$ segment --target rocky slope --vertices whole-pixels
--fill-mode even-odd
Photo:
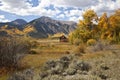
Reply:
[[[67,34],[72,31],[76,28],[76,23],[74,22],[66,21],[62,21],[54,20],[48,17],[43,16],[43,17],[36,19],[28,23],[25,27],[32,26],[34,27],[36,31],[34,32],[29,33],[30,36],[38,38],[42,37],[46,37],[50,34],[63,33]]]
[[[39,18],[32,21],[28,23],[25,21],[21,19],[18,19],[14,21],[6,23],[0,23],[0,28],[6,26],[7,24],[7,28],[6,29],[16,28],[20,30],[21,31],[23,31],[29,28],[29,27],[33,29],[30,31],[31,30],[27,30],[30,32],[25,33],[28,35],[35,38],[44,38],[49,36],[47,35],[52,35],[58,33],[62,33],[67,34],[72,31],[76,28],[76,23],[71,21],[65,21],[53,20],[52,18],[43,16]]]

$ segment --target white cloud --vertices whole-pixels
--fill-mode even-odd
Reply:
[[[56,17],[58,18],[65,18],[65,14],[61,14]]]
[[[19,15],[28,15],[29,14],[28,11],[31,7],[32,9],[32,4],[31,4],[27,2],[25,1],[27,0],[0,0],[0,1],[2,5],[0,8],[0,10],[5,11],[11,13],[13,13]]]
[[[81,7],[81,8],[92,5],[97,5],[95,4],[99,1],[95,0],[50,0],[52,5],[53,4],[56,6],[62,6],[66,7],[64,6],[69,7]]]
[[[30,2],[32,2],[32,0],[27,0]]]
[[[0,0],[2,3],[1,2],[2,6],[1,5],[0,10],[5,11],[10,13],[14,13],[14,14],[23,16],[30,15],[39,15],[54,16],[56,13],[57,15],[60,11],[58,9],[54,10],[48,9],[50,10],[47,10],[44,8],[50,5],[49,0],[41,0],[38,6],[34,7],[31,6],[33,5],[27,2],[25,1],[27,0]]]
[[[108,15],[112,14],[115,10],[120,8],[120,4],[119,6],[120,2],[120,0],[113,1],[111,0],[99,0],[99,4],[95,6],[91,6],[91,8],[95,10],[99,16],[100,15],[104,13],[104,12],[108,13]]]
[[[61,19],[68,18],[69,20],[76,21],[74,20],[78,21],[78,19],[82,19],[82,14],[84,11],[85,10],[89,8],[93,9],[100,15],[104,12],[111,13],[116,9],[120,8],[120,0],[113,1],[111,0],[39,0],[39,5],[33,7],[31,3],[27,2],[27,0],[0,0],[1,3],[0,4],[2,4],[2,6],[0,6],[0,10],[5,11],[10,13],[14,13],[14,14],[22,16],[31,15],[48,16],[50,17],[63,18]],[[53,5],[54,9],[46,9],[46,7],[50,7],[48,6]],[[63,7],[63,10],[58,9],[60,8]],[[74,9],[69,9],[71,7]],[[28,0],[31,1],[33,0]],[[81,8],[82,10],[79,9]],[[68,10],[67,10],[64,9],[68,9]]]
[[[47,7],[51,5],[55,5],[53,6],[58,7],[64,6],[65,8],[70,7],[85,7],[91,5],[95,5],[96,1],[87,0],[83,1],[85,0],[39,0],[39,5],[35,7],[32,7],[32,4],[31,4],[27,2],[25,1],[27,0],[0,0],[2,3],[1,2],[2,6],[1,5],[0,10],[7,11],[5,12],[13,13],[19,15],[25,16],[26,15],[46,15],[44,14],[49,15],[47,14],[52,15],[54,14],[55,15],[59,13],[60,12],[56,7],[55,10],[46,10],[45,7]]]
[[[42,7],[46,7],[50,5],[51,4],[51,0],[39,0],[39,6]]]
[[[73,21],[78,22],[78,21],[83,19],[83,17],[81,16],[77,17],[74,16],[70,17],[69,16],[69,21]]]
[[[13,9],[17,8],[18,9],[22,8],[23,10],[23,8],[26,9],[32,6],[33,5],[27,2],[25,1],[27,0],[0,0],[2,5],[4,6],[1,6],[1,9],[9,9],[9,8]]]
[[[5,18],[5,16],[4,15],[0,15],[0,22],[9,22],[9,20]]]
[[[82,20],[82,15],[84,11],[82,10],[77,9],[73,9],[69,11],[65,11],[64,13],[67,18],[69,18],[70,21],[76,21],[76,22],[80,20],[81,18]]]
[[[69,20],[72,21],[78,21],[78,18],[73,16],[74,17],[70,17]]]
[[[5,18],[4,15],[0,15],[1,20],[2,19]]]
[[[83,11],[77,9],[75,10],[70,10],[70,11],[69,15],[72,16],[77,16],[82,15]]]

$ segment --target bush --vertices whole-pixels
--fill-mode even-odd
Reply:
[[[30,50],[30,46],[27,41],[23,41],[23,39],[21,38],[9,38],[3,37],[5,38],[0,38],[0,67],[13,67],[18,68],[20,64],[18,63],[20,63],[20,59],[22,58],[24,54],[28,52]]]
[[[81,41],[83,40],[77,39],[75,39],[73,43],[73,44],[78,46],[79,45],[84,42]]]
[[[94,46],[96,44],[96,40],[94,39],[90,39],[87,41],[87,45],[90,46]]]
[[[14,74],[10,77],[9,76],[8,80],[33,80],[34,75],[34,71],[32,69],[28,69],[22,72],[18,72]]]
[[[50,76],[43,78],[45,79],[39,79],[42,80],[63,80],[63,77],[62,77],[58,75],[48,75]]]
[[[76,56],[70,55],[69,56],[65,56],[56,61],[51,60],[53,61],[48,61],[44,67],[43,65],[44,70],[43,68],[40,74],[40,76],[41,80],[56,80],[56,79],[60,80],[58,79],[63,80],[67,80],[64,78],[68,76],[71,77],[69,76],[77,76],[75,75],[79,74],[79,77],[81,74],[78,73],[79,70],[80,71],[82,72],[82,76],[83,75],[86,75],[89,71],[91,68],[91,66],[86,62],[84,62],[80,60],[75,60],[78,58]],[[75,78],[75,77],[74,78],[74,79],[69,78],[69,79],[74,80],[76,80]],[[76,79],[79,80],[81,80],[81,78],[78,78],[80,79]]]
[[[86,49],[85,45],[84,46],[83,44],[78,46],[73,50],[73,54],[74,53],[78,55],[85,53],[85,49]]]
[[[38,46],[40,44],[36,41],[32,41],[28,44],[30,44],[31,48],[34,48]]]
[[[107,46],[106,47],[105,41],[98,41],[96,44],[95,46],[94,44],[93,51],[100,51],[105,50]]]
[[[27,53],[32,54],[37,54],[39,53],[34,50],[31,50]]]
[[[116,43],[115,39],[111,38],[108,38],[108,43],[111,44],[115,44]]]
[[[72,68],[68,68],[66,71],[68,75],[75,75],[77,71],[76,69]]]
[[[92,68],[91,67],[87,62],[82,62],[84,61],[80,62],[82,61],[78,62],[77,62],[75,66],[76,68],[77,69],[83,71],[88,71]]]

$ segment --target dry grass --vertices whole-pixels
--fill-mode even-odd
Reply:
[[[101,52],[90,53],[84,54],[84,55],[80,57],[80,59],[85,60],[94,59],[98,59],[105,56],[106,55],[111,55],[111,51],[99,51]]]
[[[21,61],[21,66],[23,71],[24,69],[33,67],[33,69],[34,67],[37,71],[39,67],[40,67],[46,62],[52,59],[52,60],[57,59],[69,53],[74,47],[75,46],[68,43],[60,43],[59,40],[55,40],[41,39],[42,40],[38,40],[36,41],[40,44],[36,45],[38,46],[32,49],[34,50],[38,53],[36,54],[27,54]],[[4,75],[2,76],[1,76],[0,80],[7,80],[5,79],[1,79],[5,77],[5,75]]]
[[[40,67],[47,61],[57,59],[67,54],[76,48],[77,47],[68,43],[61,43],[57,40],[39,40],[38,43],[39,41],[39,45],[38,47],[33,50],[35,50],[39,53],[37,54],[28,54],[22,61],[23,68],[24,67],[28,67],[26,68],[30,67],[28,68],[32,67],[36,68]],[[106,55],[110,55],[112,54],[111,51],[101,51],[97,52],[91,53],[88,52],[84,54],[81,56],[80,55],[80,59],[85,60],[93,59],[97,59],[101,57],[104,57]],[[119,48],[119,46],[116,47]]]
[[[4,76],[0,76],[0,80],[7,80],[8,79],[8,75],[2,75]]]
[[[22,61],[23,66],[26,67],[24,66],[31,67],[37,67],[35,68],[42,66],[45,62],[50,60],[53,59],[57,59],[66,54],[56,54],[52,53],[54,54],[50,53],[52,54],[48,53],[44,53],[46,54],[43,53],[41,54],[33,55],[29,55],[25,57]]]
[[[36,53],[38,54],[27,54],[26,57],[23,58],[21,62],[22,62],[21,64],[23,68],[23,69],[28,68],[35,68],[36,72],[40,72],[37,70],[41,70],[39,69],[42,65],[43,66],[44,63],[50,60],[54,60],[66,55],[67,54],[73,50],[74,48],[75,50],[75,46],[68,43],[61,43],[57,40],[48,40],[44,39],[42,40],[36,40],[40,43],[39,44],[36,48],[33,49],[38,52]],[[85,60],[90,62],[103,59],[104,58],[106,58],[106,56],[111,58],[116,55],[114,51],[118,51],[119,54],[120,52],[120,45],[116,45],[118,46],[113,46],[117,48],[113,50],[102,51],[94,52],[95,53],[88,52],[79,57],[81,60]],[[0,80],[7,80],[4,78],[8,77],[5,75],[1,77]]]
[[[34,49],[37,53],[38,54],[28,54],[22,61],[23,68],[24,67],[35,67],[36,68],[41,66],[47,61],[51,60],[52,58],[52,60],[57,59],[69,53],[74,47],[75,46],[68,43],[61,43],[57,40],[46,40],[42,39],[44,40],[38,40],[39,44],[39,46],[38,47]]]
[[[55,53],[51,54],[45,53],[47,54],[39,54],[43,56],[44,57],[37,57],[42,59],[41,60],[46,62],[46,64],[43,63],[45,62],[39,62],[42,64],[38,64],[40,68],[37,69],[42,69],[40,73],[40,75],[40,77],[37,77],[36,75],[39,74],[39,71],[36,70],[37,72],[35,76],[34,77],[37,78],[33,80],[35,80],[39,79],[41,76],[42,79],[39,80],[54,80],[54,79],[65,80],[67,79],[65,78],[70,78],[66,80],[76,80],[77,80],[82,78],[84,80],[85,76],[86,77],[88,78],[85,80],[94,80],[92,79],[99,80],[119,80],[120,75],[119,69],[120,71],[119,63],[120,65],[120,58],[119,51],[120,53],[120,48],[116,46],[114,50],[100,51],[93,53],[87,53],[80,57],[78,56],[71,55],[65,56],[59,59],[57,58],[61,57],[61,54],[57,54],[57,56]],[[66,66],[64,66],[64,64],[65,62]],[[62,63],[61,65],[61,61],[63,61]],[[62,76],[63,74],[64,76],[64,77]],[[66,72],[65,74],[63,73]],[[62,55],[64,55],[63,53]],[[82,62],[82,66],[81,64]],[[78,65],[79,63],[79,67]],[[31,66],[33,66],[32,64]],[[79,59],[80,58],[80,61]],[[14,75],[13,76],[14,78]]]

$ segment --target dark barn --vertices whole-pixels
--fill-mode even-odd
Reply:
[[[68,42],[68,38],[66,36],[62,35],[63,36],[60,36],[59,40],[60,38],[60,42]]]

